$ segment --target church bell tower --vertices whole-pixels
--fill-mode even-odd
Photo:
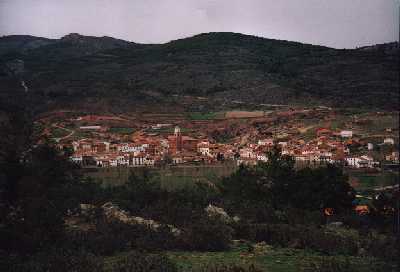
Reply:
[[[181,152],[182,150],[182,137],[180,129],[178,126],[176,126],[174,132],[174,134],[176,142],[176,150],[177,152]]]

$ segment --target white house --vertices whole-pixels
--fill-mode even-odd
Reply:
[[[316,161],[323,163],[333,163],[334,161],[331,156],[320,155],[317,159]]]
[[[210,148],[205,146],[200,147],[198,149],[199,153],[203,154],[202,155],[208,156],[212,155],[210,153]]]
[[[74,155],[70,157],[70,160],[75,163],[80,164],[82,164],[83,158],[81,155]]]
[[[353,132],[350,130],[343,130],[340,132],[340,136],[344,138],[349,138],[353,136]]]
[[[287,146],[289,144],[286,142],[278,142],[278,145],[282,147],[282,148]]]
[[[79,142],[75,141],[72,142],[73,151],[76,152],[78,150],[79,146]]]
[[[240,157],[243,158],[253,158],[255,159],[257,157],[255,153],[254,153],[252,149],[248,148],[244,148],[240,150]]]
[[[144,160],[145,165],[150,166],[154,166],[155,162],[154,158],[148,157]]]
[[[109,163],[109,164],[111,167],[115,167],[118,166],[118,162],[116,158],[110,158]]]
[[[390,145],[394,145],[394,139],[392,138],[385,138],[383,143],[386,144]]]
[[[153,130],[157,130],[165,127],[169,127],[173,125],[172,124],[168,124],[158,123],[156,125],[152,125],[151,127]]]
[[[129,164],[129,156],[120,155],[116,157],[118,167],[119,166],[123,165],[128,166]]]
[[[83,130],[100,130],[101,128],[101,126],[80,126],[80,129]]]
[[[133,166],[141,166],[145,165],[145,157],[143,156],[135,156],[131,157],[130,165]]]
[[[205,156],[211,156],[210,151],[210,149],[209,142],[204,142],[206,141],[199,143],[197,147],[198,148],[198,152]]]
[[[183,163],[183,158],[179,156],[174,157],[172,158],[173,162],[173,164],[179,164]]]
[[[120,151],[126,153],[130,153],[141,152],[145,151],[145,145],[137,145],[131,144],[127,143],[129,144],[123,144],[118,146],[118,151]]]
[[[377,162],[374,162],[373,158],[365,155],[364,155],[360,157],[347,157],[345,160],[348,165],[352,167],[359,168],[371,168],[377,165]]]
[[[268,160],[267,156],[264,154],[257,154],[257,160],[260,161],[267,162]]]
[[[272,138],[268,138],[266,139],[260,140],[258,141],[258,145],[265,146],[272,146],[274,143],[274,139]]]
[[[106,155],[98,155],[100,156],[95,156],[94,159],[96,161],[96,165],[99,167],[103,167],[107,165],[109,165],[109,157]]]
[[[243,165],[257,165],[257,160],[252,158],[243,158],[245,159],[240,159],[236,161],[236,162],[238,166]]]
[[[295,155],[294,158],[296,161],[309,161],[309,156],[303,155]]]

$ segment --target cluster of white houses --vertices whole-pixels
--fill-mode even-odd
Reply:
[[[253,165],[260,161],[267,161],[267,153],[274,145],[278,145],[282,150],[282,154],[292,156],[299,165],[313,165],[327,163],[339,163],[356,168],[373,168],[379,165],[369,154],[352,155],[346,143],[353,135],[352,131],[344,131],[340,133],[341,140],[336,137],[329,137],[323,129],[318,131],[318,137],[306,143],[304,140],[277,141],[273,138],[260,139],[255,143],[251,143],[244,146],[238,143],[224,144],[211,143],[206,139],[196,139],[181,135],[180,130],[177,126],[173,135],[165,137],[157,136],[153,137],[147,136],[140,137],[131,142],[125,143],[112,143],[104,141],[85,139],[71,143],[74,151],[71,160],[84,166],[110,167],[123,166],[152,166],[160,164],[203,163],[212,163],[226,159],[235,160],[237,164]],[[388,159],[398,162],[398,152],[386,157]],[[390,139],[385,139],[384,144],[394,144]],[[368,150],[373,149],[373,145],[368,143]]]

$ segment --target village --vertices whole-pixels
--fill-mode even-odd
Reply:
[[[67,149],[71,151],[70,160],[84,167],[158,167],[168,165],[206,165],[232,161],[236,164],[255,165],[259,161],[266,161],[268,151],[274,146],[278,145],[284,155],[291,155],[298,166],[313,166],[329,163],[339,164],[349,168],[366,169],[379,169],[385,165],[397,167],[399,162],[398,143],[398,131],[394,113],[370,113],[358,114],[339,113],[329,108],[321,107],[310,109],[304,108],[267,111],[236,111],[214,114],[197,114],[189,116],[177,114],[167,115],[144,115],[140,117],[103,116],[91,114],[83,115],[59,113],[41,119],[42,135],[52,138],[60,149]]]

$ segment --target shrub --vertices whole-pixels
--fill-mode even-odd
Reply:
[[[111,255],[117,252],[133,249],[154,250],[175,249],[178,243],[177,238],[172,235],[168,227],[161,227],[156,231],[152,230],[148,227],[144,225],[129,225],[119,222],[110,222],[100,221],[97,225],[97,230],[85,232],[78,231],[69,233],[70,238],[67,242],[67,246],[74,249],[78,249],[82,248],[92,253],[103,255]]]
[[[221,251],[229,249],[232,238],[233,230],[229,225],[217,219],[206,217],[208,216],[201,216],[199,219],[193,222],[186,231],[183,238],[183,242],[185,247],[190,250],[211,251]]]

